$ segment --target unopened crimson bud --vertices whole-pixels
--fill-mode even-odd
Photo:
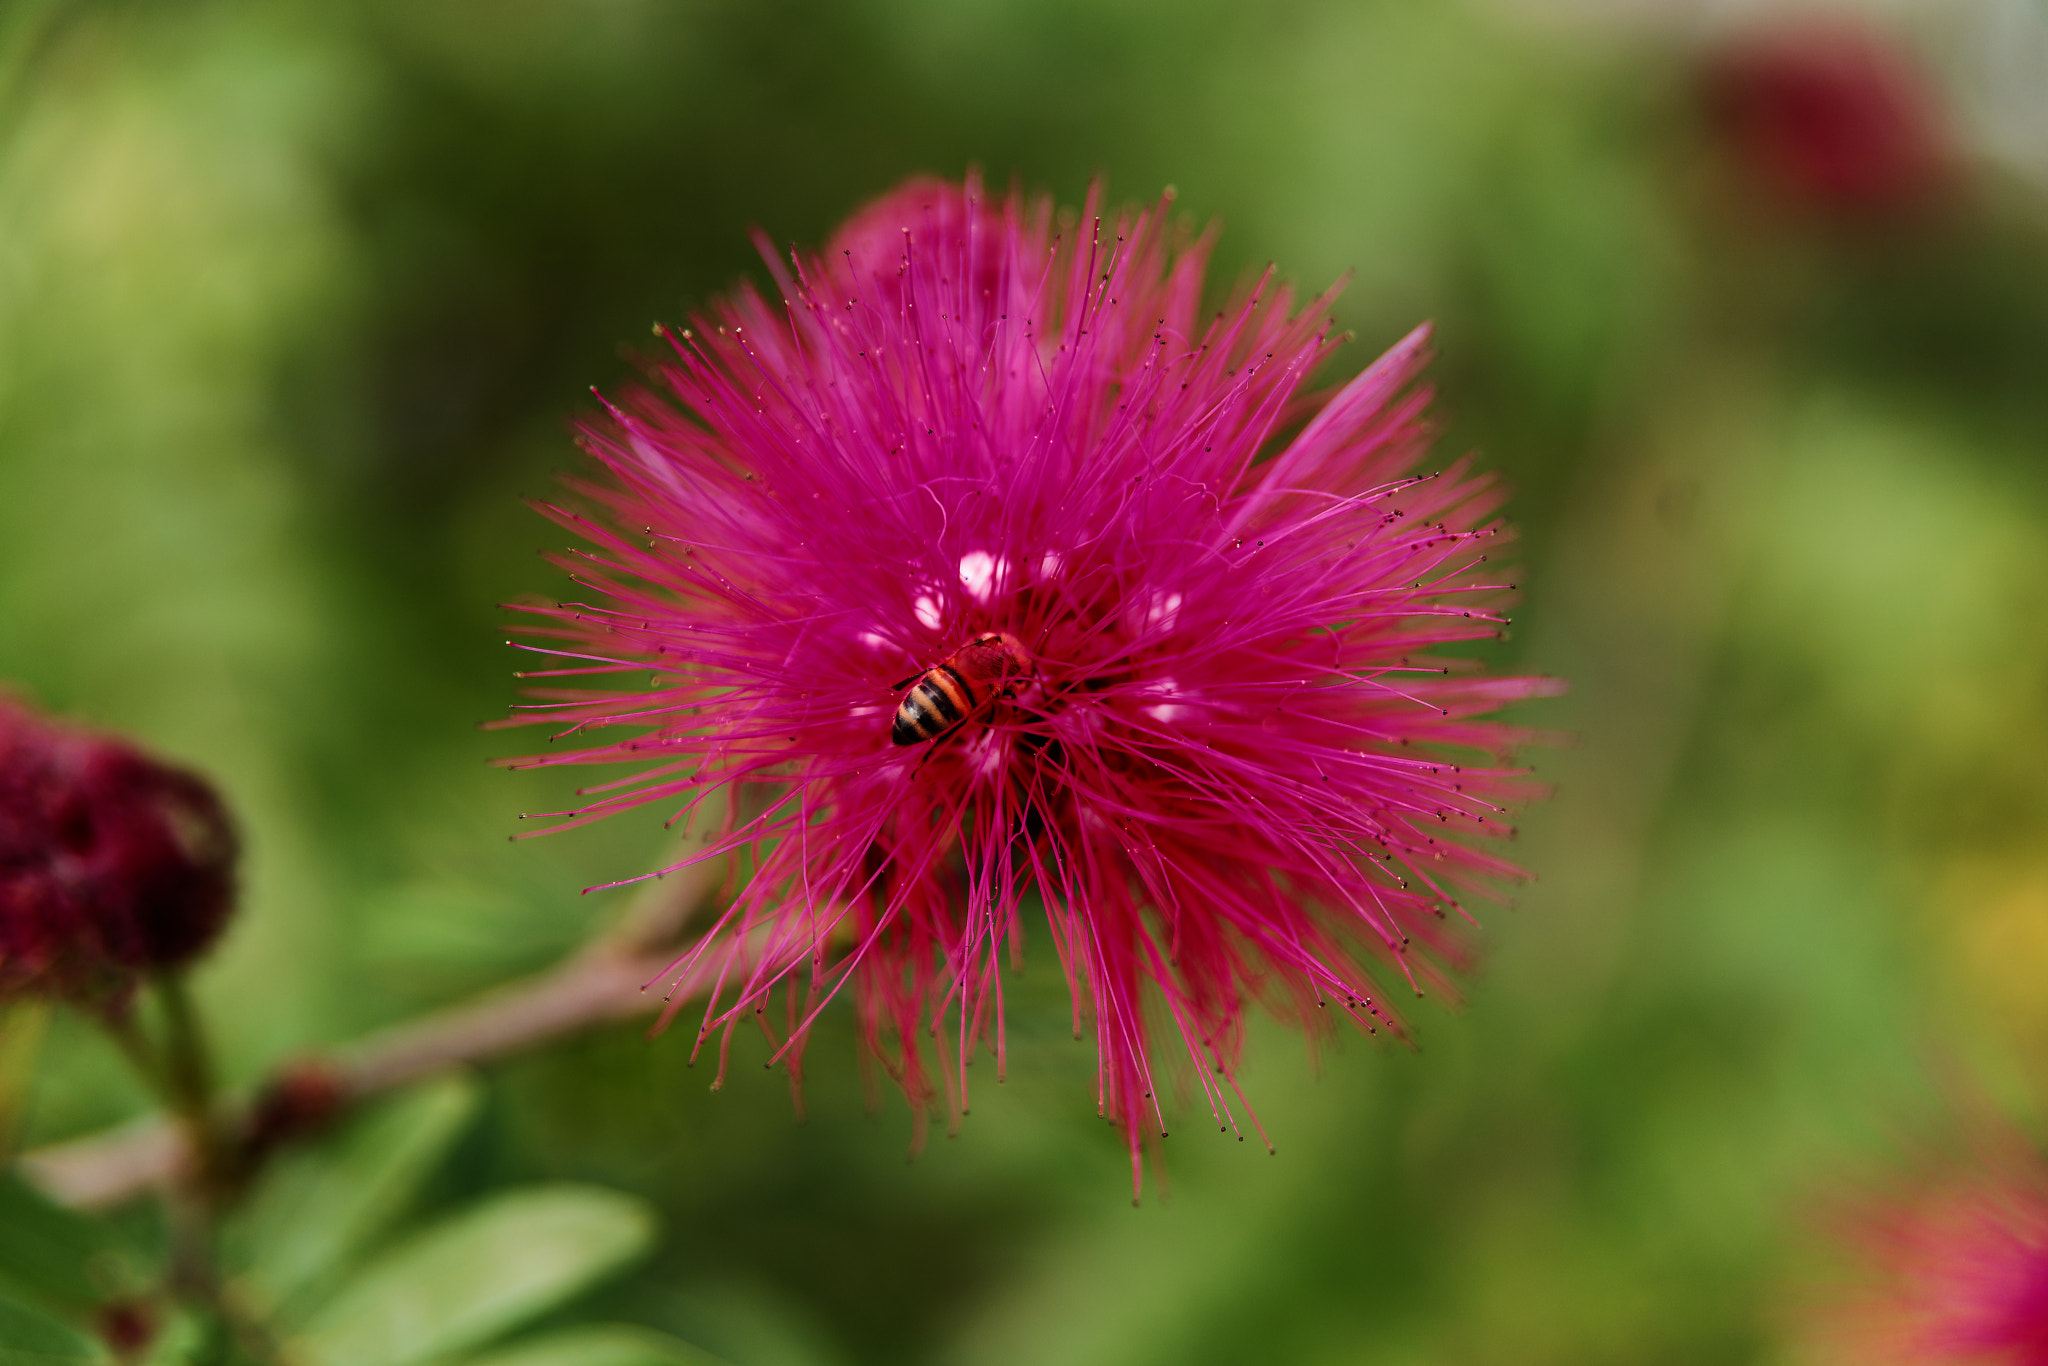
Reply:
[[[101,1339],[123,1360],[131,1359],[146,1350],[155,1339],[159,1327],[155,1310],[144,1301],[122,1300],[105,1305],[99,1312],[95,1325]]]
[[[180,967],[203,953],[218,936],[232,907],[238,841],[224,806],[207,782],[146,755],[124,740],[63,725],[0,696],[0,999],[31,994],[97,1000],[120,996],[142,975]]]

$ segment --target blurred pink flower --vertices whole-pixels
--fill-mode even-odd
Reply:
[[[223,804],[203,779],[155,761],[121,739],[66,727],[0,696],[0,999],[17,994],[56,994],[90,999],[123,998],[138,974],[181,966],[203,952],[220,932],[232,907],[237,842]]]
[[[1824,1314],[1823,1334],[1842,1360],[1882,1366],[1940,1366],[1979,1363],[2003,1366],[2048,1366],[2048,1172],[2038,1155],[2015,1141],[2000,1155],[1971,1171],[1946,1173],[1862,1204],[1847,1221],[1848,1238],[1866,1273],[1858,1288]]]
[[[677,338],[654,391],[632,391],[582,434],[606,475],[574,486],[603,514],[546,509],[594,547],[562,559],[589,596],[531,609],[562,666],[526,676],[618,675],[614,688],[546,691],[527,718],[562,725],[561,739],[627,726],[635,737],[516,762],[633,765],[551,829],[654,801],[694,813],[719,788],[735,794],[704,859],[736,854],[751,876],[681,971],[714,978],[698,1043],[752,1014],[791,1063],[821,1004],[850,981],[867,1041],[916,1103],[943,1092],[964,1113],[969,1059],[986,1038],[1004,1066],[1003,968],[1041,904],[1075,1004],[1099,1044],[1098,1108],[1127,1132],[1136,1182],[1146,1136],[1165,1133],[1158,1038],[1177,1038],[1220,1126],[1237,1126],[1235,1072],[1247,1005],[1257,997],[1315,1029],[1340,1012],[1368,1030],[1400,1028],[1379,979],[1441,987],[1468,956],[1461,901],[1524,875],[1477,843],[1508,837],[1507,809],[1536,790],[1506,756],[1529,735],[1479,717],[1509,702],[1558,690],[1540,677],[1494,677],[1440,648],[1497,636],[1510,595],[1498,485],[1465,462],[1414,475],[1427,446],[1421,328],[1334,395],[1304,389],[1332,348],[1327,295],[1300,309],[1270,271],[1205,318],[1200,301],[1209,242],[1171,226],[1168,201],[1105,221],[1098,187],[1078,221],[1016,194],[992,204],[969,182],[914,181],[854,216],[824,253],[785,265],[761,242],[782,301],[745,290]],[[935,1078],[923,1041],[942,1035]]]
[[[1839,214],[1890,213],[1927,206],[1950,178],[1956,154],[1936,87],[1904,47],[1862,20],[1845,15],[1806,14],[1752,29],[1723,46],[1710,60],[1703,76],[1710,113],[1748,168],[1780,195],[1802,206]]]

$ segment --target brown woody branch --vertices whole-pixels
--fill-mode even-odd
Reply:
[[[332,1051],[286,1064],[225,1118],[227,1129],[243,1136],[245,1167],[252,1171],[273,1146],[324,1125],[353,1104],[432,1074],[517,1053],[578,1031],[658,1010],[666,992],[646,989],[672,967],[683,927],[724,873],[724,862],[712,859],[649,882],[615,930],[543,973],[493,989],[476,999],[403,1023]],[[27,1152],[16,1166],[32,1182],[62,1204],[84,1209],[107,1208],[172,1182],[192,1161],[188,1143],[180,1128],[160,1114],[118,1128]]]

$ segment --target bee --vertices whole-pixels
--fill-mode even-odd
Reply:
[[[892,728],[892,743],[901,746],[931,741],[949,733],[1000,698],[1014,698],[1017,684],[1033,676],[1034,671],[1028,651],[1015,637],[998,631],[978,635],[940,662],[918,675],[895,712]]]

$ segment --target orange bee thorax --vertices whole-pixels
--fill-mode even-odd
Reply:
[[[982,633],[919,676],[902,699],[893,719],[892,740],[896,745],[909,745],[939,738],[1000,698],[1014,695],[1014,685],[1032,676],[1033,670],[1029,654],[1016,638],[1004,632]]]

